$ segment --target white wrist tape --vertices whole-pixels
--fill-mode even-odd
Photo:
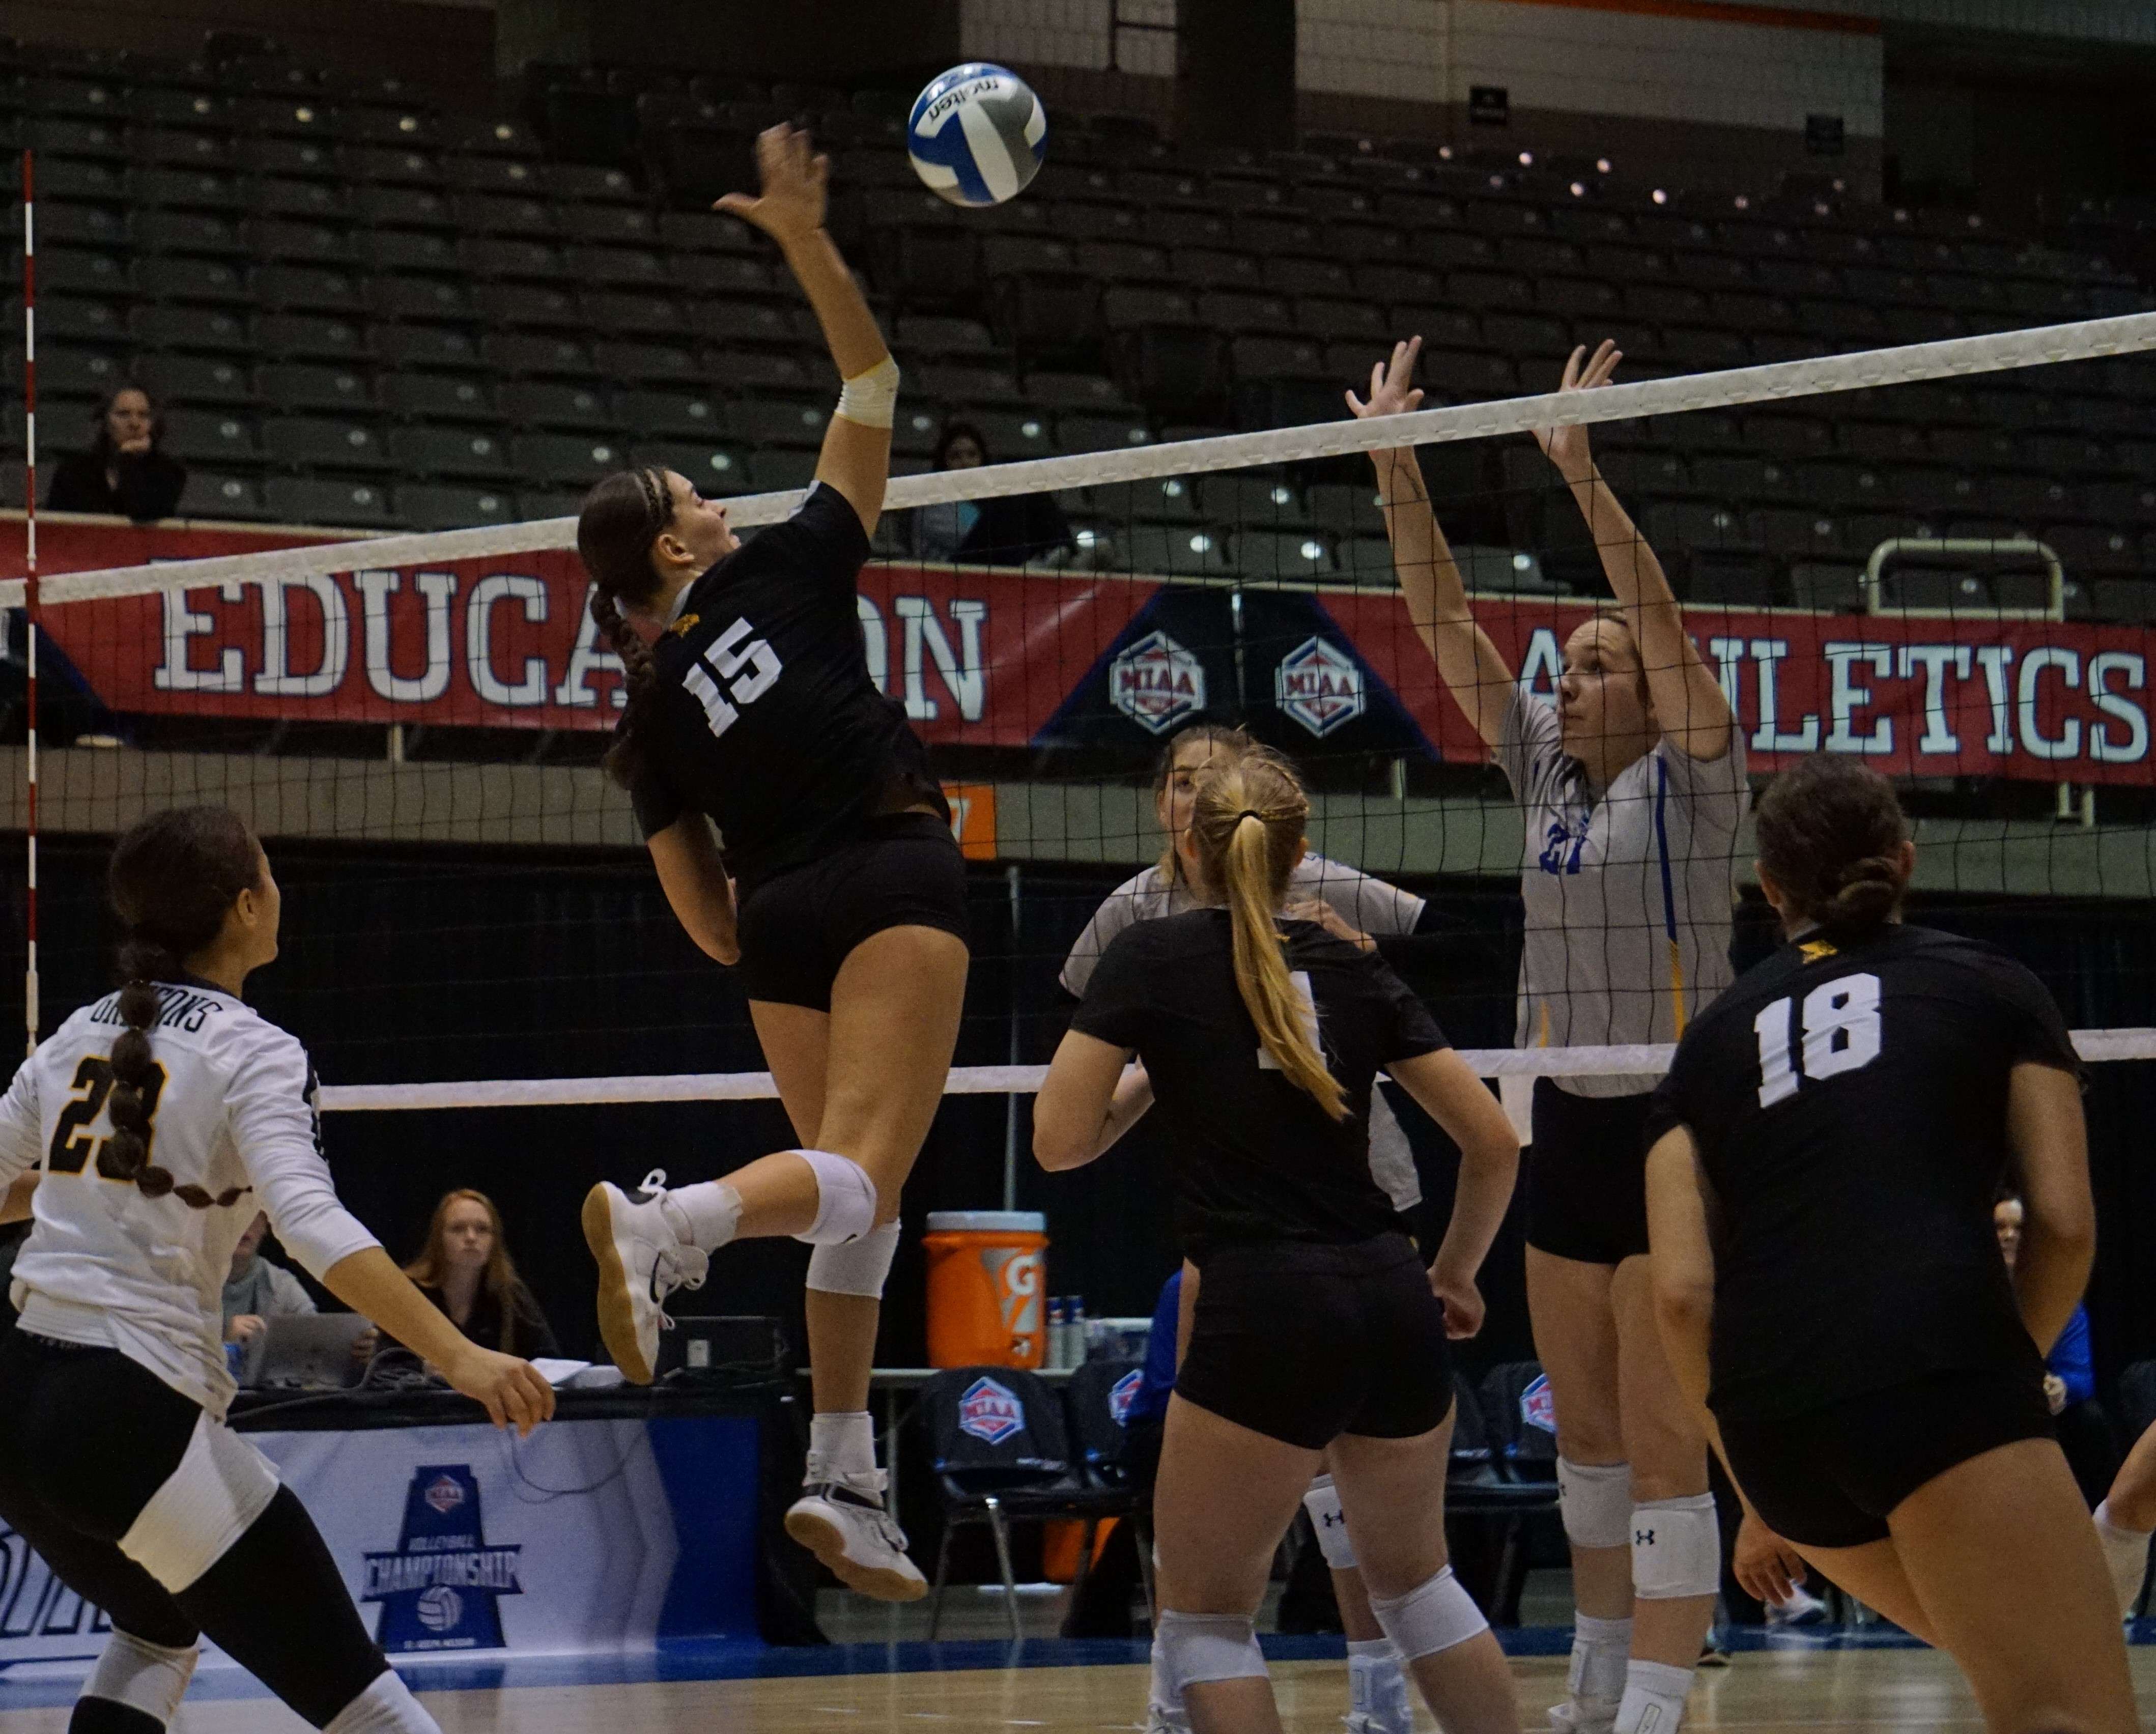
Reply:
[[[837,413],[858,424],[889,430],[893,425],[901,370],[888,354],[880,363],[865,372],[844,380]]]

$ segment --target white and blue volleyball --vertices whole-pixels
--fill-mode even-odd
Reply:
[[[973,208],[998,205],[1014,197],[1029,184],[1044,160],[1047,126],[1045,111],[1036,95],[1023,80],[1004,68],[985,63],[968,63],[949,70],[930,83],[916,100],[908,124],[908,148],[912,166],[926,185],[948,203]]]

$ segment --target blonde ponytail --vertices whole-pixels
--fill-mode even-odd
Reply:
[[[1205,880],[1224,898],[1230,915],[1234,968],[1240,992],[1266,1051],[1290,1081],[1312,1096],[1329,1118],[1341,1121],[1348,1115],[1344,1091],[1329,1071],[1306,1024],[1305,1005],[1287,971],[1275,917],[1301,844],[1308,813],[1308,801],[1291,769],[1274,755],[1260,750],[1207,777],[1197,791],[1191,827]]]

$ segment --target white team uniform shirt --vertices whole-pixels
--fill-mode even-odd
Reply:
[[[1395,937],[1413,933],[1423,914],[1426,900],[1313,853],[1306,854],[1291,872],[1286,901],[1322,900],[1358,932]],[[1061,971],[1061,986],[1081,999],[1099,960],[1116,935],[1141,921],[1186,912],[1200,905],[1181,876],[1173,879],[1157,864],[1128,880],[1111,891],[1075,941]],[[1381,1089],[1373,1088],[1369,1112],[1370,1157],[1372,1173],[1400,1212],[1421,1202],[1420,1187],[1409,1142]]]
[[[1729,984],[1737,834],[1748,801],[1743,730],[1732,727],[1729,751],[1712,762],[1695,760],[1664,738],[1595,797],[1578,763],[1563,752],[1558,712],[1515,684],[1508,698],[1502,738],[1492,752],[1522,808],[1526,828],[1522,878],[1525,933],[1518,987],[1516,1044],[1523,1047],[1675,1043],[1692,1016]],[[1567,1092],[1589,1097],[1628,1096],[1652,1089],[1659,1080],[1652,1075],[1553,1080]]]
[[[234,1249],[257,1209],[265,1210],[281,1244],[317,1279],[346,1257],[380,1244],[338,1201],[320,1147],[312,1068],[299,1041],[220,988],[161,983],[162,1018],[148,1035],[165,1080],[155,1100],[148,1160],[213,1196],[245,1188],[231,1206],[196,1210],[171,1194],[157,1199],[97,1172],[96,1150],[113,1130],[106,1108],[112,1046],[125,1030],[114,994],[74,1012],[18,1070],[0,1105],[0,1187],[42,1162],[45,1172],[34,1195],[33,1229],[15,1261],[11,1295],[25,1330],[52,1339],[117,1349],[222,1420],[235,1388],[223,1349],[221,1298]]]

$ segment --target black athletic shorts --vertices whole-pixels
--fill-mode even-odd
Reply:
[[[1748,1413],[1741,1403],[1716,1404],[1715,1412],[1733,1477],[1770,1528],[1792,1542],[1821,1547],[1853,1547],[1888,1537],[1887,1516],[1909,1495],[1942,1473],[1986,1452],[2020,1440],[2056,1436],[2039,1377],[2018,1370],[1963,1370],[1935,1374],[1793,1417]]]
[[[1649,1249],[1645,1193],[1645,1131],[1651,1092],[1612,1098],[1592,1098],[1570,1095],[1547,1076],[1536,1079],[1532,1098],[1531,1145],[1527,1154],[1527,1206],[1526,1239],[1529,1245],[1553,1255],[1591,1264],[1613,1265]]]
[[[902,813],[871,820],[862,839],[762,884],[749,894],[739,913],[740,974],[747,998],[829,1011],[832,982],[850,951],[875,934],[896,926],[923,926],[970,939],[963,860],[948,823],[934,814]]]
[[[1232,1245],[1215,1249],[1204,1262],[1189,1344],[1175,1385],[1182,1398],[1229,1420],[1292,1445],[1318,1450],[1343,1433],[1379,1438],[1412,1438],[1441,1424],[1454,1398],[1443,1308],[1431,1292],[1419,1254],[1404,1234],[1393,1233],[1348,1246],[1282,1241]]]

